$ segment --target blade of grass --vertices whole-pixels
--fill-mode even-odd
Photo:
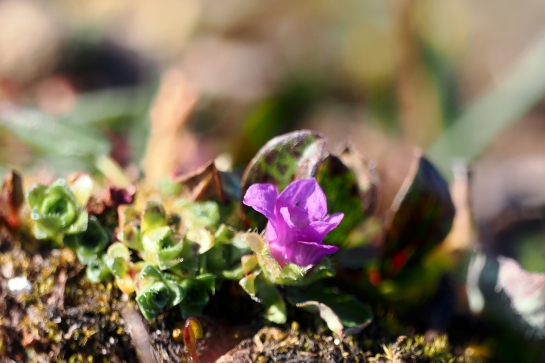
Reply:
[[[545,63],[545,31],[514,68],[512,72],[496,87],[473,102],[449,128],[427,149],[426,154],[444,175],[447,179],[452,180],[452,174],[451,167],[454,159],[465,159],[471,161],[481,154],[493,139],[528,111],[545,96],[545,72],[543,71]]]

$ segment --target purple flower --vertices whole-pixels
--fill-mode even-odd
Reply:
[[[322,244],[324,237],[339,224],[344,216],[343,212],[327,216],[327,201],[324,193],[315,179],[303,179],[295,181],[286,187],[284,191],[279,195],[276,186],[270,183],[256,184],[249,187],[242,202],[265,216],[269,220],[266,228],[265,237],[269,244],[270,253],[282,267],[290,262],[303,267],[316,263],[326,256],[336,252],[339,247]]]

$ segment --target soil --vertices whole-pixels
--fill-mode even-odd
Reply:
[[[112,283],[91,284],[86,280],[83,267],[70,249],[52,249],[48,244],[38,244],[23,233],[15,239],[5,231],[0,233],[0,362],[192,362],[190,355],[186,352],[180,334],[184,321],[175,308],[148,322],[143,317],[131,297],[122,294]],[[204,337],[198,340],[197,352],[202,363],[217,362],[260,362],[423,362],[446,361],[473,362],[468,356],[454,354],[445,337],[436,337],[427,341],[422,337],[405,337],[393,332],[399,332],[404,329],[392,329],[392,322],[385,324],[374,322],[357,336],[336,337],[316,318],[299,310],[290,314],[291,322],[283,326],[267,326],[260,317],[258,305],[243,295],[236,284],[223,286],[213,298],[203,317],[198,318],[203,327]],[[16,277],[26,277],[32,286],[31,291],[14,292],[7,282]]]

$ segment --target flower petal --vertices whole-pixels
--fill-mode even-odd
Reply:
[[[276,224],[269,221],[267,224],[265,231],[265,237],[267,241],[276,241],[278,238],[278,234],[276,226]],[[279,227],[282,228],[282,226]]]
[[[270,183],[264,183],[260,184],[254,184],[249,187],[243,199],[243,203],[251,207],[257,211],[262,214],[271,221],[275,220],[274,208],[277,200],[278,195],[278,191],[275,185]]]
[[[336,213],[327,217],[322,221],[316,221],[309,224],[304,230],[305,234],[313,241],[322,242],[325,236],[332,230],[337,227],[344,217],[344,213]]]
[[[303,229],[298,228],[293,222],[290,215],[287,207],[282,207],[279,210],[280,217],[277,212],[276,226],[276,230],[278,235],[279,243],[283,245],[286,245],[295,241],[314,241],[305,234]]]
[[[321,188],[315,179],[303,179],[295,181],[286,187],[286,188],[279,196],[276,205],[277,208],[287,207],[290,212],[291,220],[295,226],[302,229],[312,222],[323,219],[327,212],[327,203],[325,195]]]
[[[326,256],[337,252],[338,248],[337,246],[324,245],[314,242],[300,242],[294,242],[285,247],[285,253],[286,259],[290,262],[302,267],[315,264]]]

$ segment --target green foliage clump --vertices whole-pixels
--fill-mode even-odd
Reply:
[[[35,222],[34,229],[34,236],[38,239],[50,239],[61,245],[64,235],[75,234],[87,230],[88,214],[85,207],[92,191],[93,183],[92,179],[88,175],[82,174],[74,178],[71,188],[65,179],[58,179],[49,186],[43,185],[38,185],[31,189],[27,194],[27,200],[31,210],[31,219]]]

